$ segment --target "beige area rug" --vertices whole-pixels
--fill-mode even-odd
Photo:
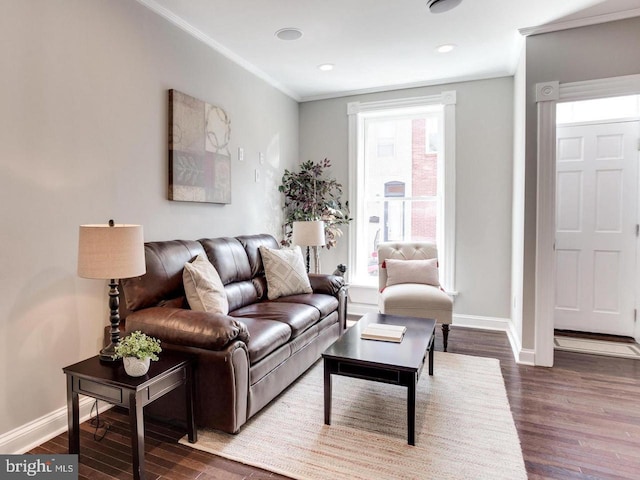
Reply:
[[[332,426],[323,424],[323,368],[321,360],[290,388],[241,428],[239,435],[232,435],[210,430],[198,430],[198,443],[191,445],[183,438],[180,442],[185,445],[297,479],[314,480],[457,479],[503,479],[514,480],[527,478],[518,436],[511,413],[498,360],[436,352],[434,376],[430,377],[425,366],[417,388],[416,447],[408,446],[406,434],[406,388],[333,375],[333,397]]]
[[[556,349],[566,351],[617,357],[640,359],[640,348],[638,344],[632,343],[613,342],[611,341],[586,339],[561,336],[556,336],[554,339],[554,345]]]

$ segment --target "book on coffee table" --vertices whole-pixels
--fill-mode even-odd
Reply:
[[[367,325],[360,335],[362,339],[394,342],[398,343],[401,342],[406,331],[406,326],[391,325],[387,324],[372,323]]]

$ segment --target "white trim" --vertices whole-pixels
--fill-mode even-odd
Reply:
[[[555,281],[554,276],[548,272],[555,272],[555,254],[553,248],[555,236],[555,196],[556,150],[555,146],[556,130],[555,117],[556,103],[605,97],[640,94],[640,74],[563,84],[559,83],[558,96],[557,100],[538,101],[537,150],[537,224],[535,280],[535,365],[552,366],[554,349],[553,343],[554,331],[554,303]]]
[[[257,67],[207,35],[166,8],[160,5],[154,0],[136,0],[141,4],[150,10],[159,15],[205,44],[228,59],[235,63],[249,72],[298,102],[302,101],[300,96],[275,79],[268,75]]]
[[[358,165],[362,160],[362,154],[358,155],[363,149],[358,144],[361,140],[363,136],[361,131],[363,127],[356,114],[348,114],[348,163],[349,203],[352,213],[355,218],[361,218],[363,211],[363,207],[358,200],[357,192],[364,188],[363,182],[358,182],[358,174],[357,176]],[[356,249],[357,243],[355,239],[358,235],[356,224],[358,222],[353,222],[349,226],[348,259],[352,259],[356,258]],[[347,272],[347,279],[353,282],[353,273],[356,268],[350,268]],[[347,110],[351,110],[351,104],[348,104]],[[352,266],[356,265],[352,263]]]
[[[476,328],[486,330],[503,331],[507,331],[511,322],[509,318],[495,317],[481,316],[462,314],[453,314],[453,325],[457,327]]]
[[[519,29],[519,33],[525,36],[535,35],[586,26],[615,21],[640,16],[640,8],[637,8],[628,10],[610,13],[583,18],[570,20],[543,25],[523,28]]]
[[[509,340],[516,363],[535,366],[535,351],[531,349],[523,349],[520,340],[520,336],[515,327],[515,323],[511,322],[506,332]]]
[[[475,328],[484,330],[501,331],[506,333],[516,363],[527,365],[534,365],[535,352],[533,350],[523,349],[520,342],[518,333],[512,320],[508,318],[453,314],[453,324],[455,327],[470,328]]]
[[[361,113],[377,112],[383,110],[395,110],[405,108],[420,108],[429,105],[445,104],[444,98],[447,98],[450,103],[455,104],[455,91],[450,92],[443,92],[437,95],[414,97],[408,97],[397,99],[363,102],[349,102],[347,105],[347,114],[351,116]]]
[[[443,263],[448,267],[443,269],[442,284],[447,291],[456,291],[455,284],[455,246],[456,212],[455,208],[456,164],[456,118],[455,114],[457,98],[455,90],[448,90],[436,95],[366,102],[348,102],[347,109],[349,132],[348,144],[349,200],[355,218],[363,218],[363,205],[358,199],[357,192],[363,191],[364,185],[358,184],[358,168],[364,160],[363,155],[363,148],[357,144],[363,137],[362,132],[363,126],[362,117],[379,111],[405,109],[409,110],[427,105],[443,104],[444,143],[443,147],[444,157],[444,167],[440,173],[445,176],[442,179],[445,191],[442,206],[445,211],[443,229],[443,245],[439,246]],[[357,246],[358,232],[349,235],[348,257],[353,265]],[[353,270],[358,270],[357,266]]]
[[[442,207],[444,215],[444,247],[442,263],[450,267],[443,269],[442,284],[447,291],[457,291],[455,282],[456,262],[455,250],[456,234],[456,131],[456,91],[442,92],[442,101],[444,105],[444,153],[445,157],[444,180],[444,203]]]
[[[397,84],[373,87],[346,91],[341,91],[315,95],[310,95],[302,97],[301,102],[307,102],[368,94],[419,88],[452,84],[473,81],[477,81],[507,77],[508,78],[513,76],[510,72],[514,71],[510,68],[508,72],[503,70],[485,74],[471,75],[467,75],[456,77],[441,78],[432,80],[415,82],[402,84]]]
[[[555,234],[555,137],[555,101],[543,101],[538,103],[538,125],[537,176],[536,255],[535,280],[535,300],[536,304],[535,315],[535,339],[536,351],[535,360],[537,365],[546,366],[553,366],[553,342],[548,342],[545,338],[549,331],[553,332],[554,324],[554,303],[555,283],[551,278],[555,269],[555,254],[554,250]],[[547,168],[549,158],[553,158],[553,168]],[[545,135],[540,136],[541,132],[549,132]]]
[[[369,313],[379,313],[379,309],[377,305],[368,304],[360,303],[349,303],[347,311],[347,317],[350,319],[356,319],[361,317]]]
[[[558,100],[559,96],[559,81],[554,81],[552,82],[548,82],[540,83],[536,84],[536,102],[540,102],[554,100]]]
[[[560,95],[559,100],[563,102],[568,102],[576,100],[587,100],[597,98],[631,95],[640,92],[640,74],[636,74],[618,77],[614,77],[609,79],[599,79],[563,84],[560,87]]]
[[[59,435],[68,430],[68,422],[67,407],[65,406],[30,422],[14,429],[0,436],[0,452],[11,454],[21,454],[26,452]],[[91,397],[81,396],[79,403],[80,415],[80,423],[89,419],[91,413],[91,409],[95,400]],[[99,412],[101,413],[111,408],[112,405],[101,401],[99,404]]]

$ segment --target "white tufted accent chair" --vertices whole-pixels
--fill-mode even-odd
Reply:
[[[447,351],[449,326],[452,322],[452,312],[453,302],[449,295],[438,287],[431,285],[411,283],[405,283],[386,286],[387,280],[387,271],[382,266],[386,259],[415,260],[421,260],[437,258],[437,248],[434,243],[424,242],[385,242],[378,245],[379,306],[380,313],[400,315],[423,318],[433,318],[442,325],[444,351]]]

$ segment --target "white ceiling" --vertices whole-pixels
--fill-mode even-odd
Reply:
[[[640,0],[465,0],[453,10],[439,14],[431,14],[423,0],[138,0],[295,99],[301,101],[339,96],[347,94],[510,75],[514,73],[523,38],[519,30],[535,26],[528,33],[559,29],[640,15]],[[283,27],[296,27],[303,31],[303,37],[295,41],[282,41],[274,33]],[[456,44],[457,48],[449,54],[436,53],[435,48],[443,44]],[[334,71],[322,72],[316,67],[325,63],[335,64]]]

